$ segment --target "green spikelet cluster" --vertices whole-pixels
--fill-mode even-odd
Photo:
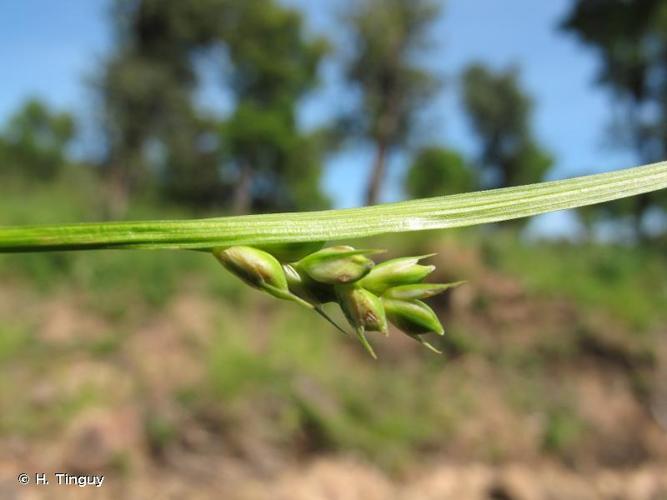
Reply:
[[[434,351],[439,352],[424,340],[423,336],[428,333],[443,335],[445,331],[433,310],[423,301],[463,282],[436,284],[422,282],[436,268],[431,265],[424,265],[419,262],[435,254],[391,259],[376,265],[370,257],[384,251],[372,249],[358,249],[343,245],[323,248],[321,243],[314,248],[321,248],[313,252],[313,245],[285,248],[258,248],[243,246],[213,249],[213,254],[227,269],[252,287],[262,290],[278,298],[295,302],[314,310],[344,333],[344,329],[335,323],[322,309],[323,304],[334,302],[338,303],[359,340],[372,357],[377,357],[366,337],[366,332],[388,333],[388,321],[407,335]]]

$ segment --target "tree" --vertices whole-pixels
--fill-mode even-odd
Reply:
[[[116,49],[104,66],[98,85],[103,105],[105,128],[108,146],[105,168],[112,193],[112,211],[117,215],[123,211],[131,192],[149,183],[155,176],[156,165],[147,156],[150,149],[162,151],[161,174],[168,186],[174,187],[173,179],[182,182],[174,192],[181,193],[190,185],[199,186],[202,179],[210,180],[217,167],[205,150],[199,149],[200,137],[208,131],[193,108],[191,95],[198,84],[192,56],[215,41],[218,24],[224,16],[225,0],[203,0],[196,2],[165,2],[158,0],[118,0],[114,3],[113,20],[118,41]],[[190,174],[183,177],[183,170]]]
[[[571,9],[564,18],[561,25],[562,30],[573,35],[596,51],[601,61],[598,77],[598,84],[610,90],[614,98],[611,103],[614,115],[618,117],[613,128],[615,142],[635,151],[642,164],[667,158],[667,4],[658,0],[580,0],[574,2]],[[611,204],[604,209],[607,215],[616,216],[631,213],[637,237],[644,238],[642,223],[646,211],[657,206],[667,209],[667,196],[661,191],[619,203]]]
[[[427,45],[428,30],[439,11],[439,2],[435,0],[363,0],[349,19],[354,52],[347,62],[346,69],[347,79],[360,91],[361,101],[357,110],[347,118],[352,132],[363,136],[374,144],[375,154],[367,189],[366,201],[369,205],[377,202],[385,172],[387,158],[393,148],[399,145],[406,139],[414,124],[415,115],[427,98],[431,96],[436,87],[435,77],[417,63]]]
[[[114,18],[120,42],[117,50],[107,63],[101,85],[109,142],[107,169],[121,206],[131,190],[154,182],[172,199],[200,205],[232,205],[238,213],[252,209],[288,209],[321,207],[324,201],[318,188],[321,145],[318,134],[303,134],[298,128],[295,116],[299,99],[317,83],[317,70],[325,48],[323,41],[306,39],[300,14],[271,0],[201,0],[197,2],[166,2],[159,0],[117,0]],[[224,80],[222,91],[231,93],[236,107],[225,120],[213,115],[207,116],[193,105],[193,95],[199,84],[195,61],[203,53],[209,53],[208,62],[216,61]]]
[[[236,213],[245,213],[251,210],[293,210],[299,208],[321,208],[326,202],[318,186],[322,156],[326,145],[321,132],[305,133],[298,128],[296,113],[299,102],[318,82],[317,71],[328,46],[323,38],[306,38],[301,13],[282,6],[274,0],[238,0],[230,3],[235,14],[228,19],[223,35],[231,67],[228,82],[236,103],[234,111],[221,128],[222,148],[228,170],[235,172],[237,179],[233,196],[233,208]]]
[[[9,174],[17,174],[39,180],[47,180],[53,178],[67,161],[67,149],[75,134],[75,123],[71,114],[54,112],[43,103],[35,99],[30,99],[23,104],[10,118],[0,138],[0,163]]]
[[[541,181],[553,162],[551,155],[541,147],[534,137],[530,122],[533,105],[531,100],[520,87],[518,79],[518,72],[514,67],[496,73],[480,64],[472,64],[463,73],[463,99],[465,108],[479,143],[479,160],[487,187],[501,187],[519,185]]]
[[[429,197],[446,195],[469,191],[475,188],[475,182],[472,171],[461,154],[455,151],[437,146],[429,146],[418,151],[407,173],[405,180],[406,189],[410,197],[415,198]]]

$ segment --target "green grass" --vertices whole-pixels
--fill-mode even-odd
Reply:
[[[518,243],[515,234],[500,233],[483,243],[487,261],[500,270],[518,277],[527,286],[530,293],[570,299],[583,308],[596,309],[609,314],[639,330],[645,330],[667,319],[667,260],[663,252],[658,249],[652,249],[600,244],[544,244],[526,245]]]
[[[428,387],[430,375],[440,372],[442,362],[432,366],[425,358],[399,370],[390,364],[363,363],[364,354],[355,352],[355,345],[312,315],[295,307],[289,308],[262,309],[267,323],[274,324],[269,337],[259,342],[248,334],[257,318],[234,320],[223,319],[207,360],[207,379],[202,392],[195,388],[187,396],[190,405],[195,400],[205,407],[219,401],[229,411],[245,414],[254,410],[271,414],[271,422],[265,422],[278,442],[288,443],[301,442],[305,448],[313,450],[352,451],[390,468],[405,466],[413,457],[412,452],[441,441],[454,429],[454,420],[463,417],[454,398],[441,399],[428,390],[414,390]],[[227,309],[222,318],[228,318],[234,313]]]
[[[546,417],[546,424],[543,436],[543,446],[544,450],[550,453],[561,454],[567,454],[581,436],[585,431],[585,425],[581,419],[568,406],[552,408],[548,411]]]
[[[2,324],[0,327],[0,366],[17,358],[29,345],[31,341],[30,336],[25,330],[24,328],[11,325]]]

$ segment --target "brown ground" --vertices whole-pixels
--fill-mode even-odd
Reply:
[[[432,381],[445,396],[452,393],[461,379],[475,389],[471,412],[442,447],[425,451],[423,462],[391,473],[353,455],[290,449],[264,437],[256,422],[241,423],[242,432],[213,429],[200,414],[196,419],[173,403],[173,392],[196,383],[203,368],[192,352],[207,345],[218,305],[187,287],[158,315],[135,319],[137,327],[112,361],[73,355],[62,370],[42,373],[20,397],[35,408],[51,409],[53,402],[90,386],[115,403],[102,408],[89,408],[74,415],[66,424],[30,438],[6,436],[0,438],[0,499],[97,498],[285,499],[296,500],[453,499],[578,500],[591,499],[666,500],[667,490],[667,331],[654,333],[663,340],[654,357],[648,357],[636,344],[628,344],[623,329],[602,315],[582,316],[574,305],[562,300],[527,298],[519,282],[497,274],[476,272],[476,259],[459,254],[458,264],[476,285],[463,288],[441,305],[451,323],[478,333],[487,350],[507,354],[506,347],[541,354],[554,393],[564,390],[587,429],[556,455],[545,455],[541,438],[545,427],[544,414],[521,411],[508,402],[506,389],[516,382],[519,392],[529,380],[512,380],[524,376],[511,369],[500,378],[497,366],[487,354],[459,353],[454,345],[449,353],[463,379],[443,378]],[[29,310],[41,339],[53,346],[66,346],[78,339],[101,335],[108,328],[103,317],[90,314],[76,297],[43,302]],[[105,472],[107,481],[102,488],[16,486],[18,472],[56,471]],[[147,411],[179,424],[179,438],[157,453],[146,438],[143,422]],[[395,334],[379,345],[379,354],[387,363],[397,363],[418,350],[416,345]],[[0,289],[0,317],[22,314],[31,301],[19,290],[9,294]],[[576,352],[562,353],[549,339],[563,334],[563,325],[578,325]],[[256,329],[267,328],[266,314],[257,314]],[[32,374],[16,370],[16,384]]]

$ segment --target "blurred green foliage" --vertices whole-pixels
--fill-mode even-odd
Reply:
[[[488,187],[501,187],[521,185],[541,181],[553,163],[553,158],[535,139],[531,123],[533,103],[520,86],[518,68],[511,68],[496,72],[476,62],[467,67],[462,77],[463,89],[463,101],[479,144],[478,162],[483,172],[482,184]]]
[[[207,0],[203,2],[166,2],[147,0],[117,1],[113,19],[119,39],[116,49],[103,68],[99,88],[105,109],[108,150],[106,169],[118,210],[124,210],[129,195],[152,184],[173,199],[193,205],[232,209],[239,214],[254,210],[294,210],[298,208],[320,208],[327,204],[318,187],[322,157],[329,144],[324,131],[302,133],[296,121],[296,107],[305,94],[316,85],[318,68],[328,46],[322,38],[306,37],[301,14],[272,0]],[[197,109],[192,96],[200,78],[196,62],[205,56],[218,73],[220,94],[229,93],[235,104],[229,116],[222,117]]]
[[[251,207],[257,210],[287,210],[321,208],[327,204],[318,187],[323,153],[327,144],[324,130],[308,133],[301,132],[297,125],[296,108],[299,100],[318,83],[318,68],[329,46],[324,38],[307,39],[304,33],[303,19],[298,11],[285,8],[272,0],[254,0],[247,2],[231,2],[228,8],[234,12],[223,36],[227,49],[230,66],[228,80],[236,102],[235,110],[222,125],[220,138],[226,159],[236,171],[237,177],[233,195],[234,212],[247,213]]]
[[[75,135],[75,126],[73,117],[67,113],[56,112],[50,109],[43,103],[36,99],[30,99],[23,104],[8,120],[0,133],[0,174],[7,176],[18,176],[38,182],[50,181],[63,167],[67,160],[67,149]]]
[[[208,2],[161,2],[147,1],[118,1],[113,4],[112,20],[117,40],[114,50],[102,67],[96,83],[103,106],[103,129],[107,148],[103,165],[110,191],[109,202],[111,214],[117,217],[125,212],[130,194],[143,191],[154,181],[147,153],[149,147],[160,152],[160,159],[157,166],[167,178],[172,168],[177,170],[184,162],[191,170],[191,184],[209,178],[216,165],[208,151],[199,147],[206,130],[206,122],[196,115],[190,96],[196,85],[196,75],[191,59],[193,51],[211,39],[211,34],[198,29],[202,19],[215,19],[217,10],[208,13]]]
[[[360,134],[371,141],[376,151],[366,195],[366,204],[371,205],[377,203],[388,157],[392,150],[404,142],[414,127],[416,115],[430,96],[434,95],[438,82],[432,73],[416,61],[428,53],[429,29],[439,13],[441,3],[435,0],[366,0],[357,4],[346,22],[352,33],[352,51],[346,65],[347,78],[361,92],[361,104],[353,113],[345,117],[346,127],[354,134]]]
[[[500,269],[522,276],[524,282],[532,292],[549,294],[553,296],[563,295],[574,299],[582,307],[599,308],[640,330],[644,330],[667,319],[667,263],[664,258],[664,252],[661,248],[633,247],[595,243],[579,244],[550,244],[524,245],[516,242],[513,234],[498,234],[491,240],[486,241],[483,248],[487,259]]]
[[[439,196],[472,191],[475,187],[475,181],[472,170],[462,155],[455,151],[434,146],[420,149],[416,154],[415,158],[406,175],[405,184],[407,194],[412,198]]]
[[[560,24],[564,32],[575,36],[583,43],[594,49],[599,58],[598,84],[610,90],[614,97],[610,114],[613,118],[611,139],[615,145],[632,150],[643,163],[663,160],[667,155],[667,135],[665,131],[667,120],[667,64],[663,55],[667,49],[667,5],[663,2],[654,0],[593,2],[579,0],[574,2]],[[648,211],[656,207],[667,208],[667,195],[660,191],[588,209],[584,216],[595,220],[614,218],[630,215],[636,235],[641,238],[649,237],[643,221]]]

